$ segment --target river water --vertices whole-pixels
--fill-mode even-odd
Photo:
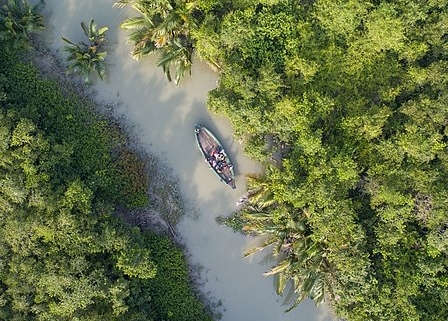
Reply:
[[[293,312],[283,313],[287,306],[282,305],[282,299],[276,296],[271,278],[261,276],[270,266],[260,263],[264,257],[260,255],[245,259],[241,258],[242,253],[251,246],[253,240],[216,223],[215,217],[230,215],[236,208],[235,203],[244,192],[244,174],[260,171],[258,164],[245,157],[239,143],[232,138],[232,129],[228,120],[211,113],[206,108],[207,92],[216,85],[217,75],[208,69],[205,64],[198,61],[194,64],[191,77],[186,77],[178,86],[167,82],[161,69],[154,66],[155,58],[146,58],[137,62],[130,57],[131,45],[126,43],[126,32],[119,29],[119,23],[127,16],[136,13],[128,9],[112,8],[112,0],[46,0],[47,5],[44,11],[48,27],[44,36],[50,49],[64,59],[62,35],[74,42],[85,40],[79,23],[94,18],[99,27],[106,26],[110,29],[107,34],[109,40],[108,73],[106,82],[97,82],[94,86],[99,102],[117,102],[116,116],[123,116],[132,127],[142,145],[149,153],[157,155],[166,162],[178,179],[181,192],[189,210],[178,226],[178,230],[189,251],[191,263],[202,266],[200,274],[202,289],[212,300],[221,301],[222,321],[252,320],[257,321],[328,321],[332,319],[328,310],[323,306],[316,307],[310,300],[301,303]],[[196,122],[205,125],[217,135],[227,150],[235,166],[237,189],[233,190],[217,180],[201,157],[195,143],[193,126]]]

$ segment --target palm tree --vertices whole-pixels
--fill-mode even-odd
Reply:
[[[171,72],[171,67],[175,67],[175,75],[174,80],[177,85],[180,80],[187,72],[191,73],[192,58],[194,50],[192,40],[190,36],[190,30],[197,25],[194,15],[195,6],[194,2],[187,2],[181,7],[176,7],[167,0],[161,0],[150,2],[139,0],[122,0],[114,4],[118,7],[122,7],[131,4],[133,8],[139,12],[142,16],[127,18],[121,23],[121,27],[131,31],[129,39],[134,45],[132,53],[132,57],[137,60],[154,52],[160,53],[157,65],[162,67],[168,81],[172,81]]]
[[[289,293],[286,295],[285,302],[291,302],[291,299],[295,293],[294,301],[288,311],[292,309],[305,298],[308,297],[317,303],[321,303],[324,300],[327,290],[330,289],[326,281],[328,271],[328,265],[322,247],[316,242],[312,240],[310,236],[305,236],[294,232],[289,234],[281,247],[281,252],[277,254],[278,259],[278,263],[263,275],[268,276],[272,275],[276,277],[276,282],[277,286],[276,290],[278,295],[283,295],[287,287],[287,283],[290,282]]]
[[[247,180],[248,196],[250,196],[250,202],[264,208],[274,205],[277,202],[274,197],[273,185],[271,181],[267,179],[276,169],[273,165],[268,164],[266,167],[264,176],[258,175],[250,174],[246,176]]]
[[[102,50],[106,42],[106,36],[105,34],[109,27],[98,28],[97,25],[92,18],[88,26],[83,22],[81,22],[81,26],[85,35],[86,35],[90,43],[81,42],[75,43],[62,36],[63,41],[69,45],[64,46],[64,50],[68,52],[67,60],[69,64],[67,68],[67,73],[77,73],[84,77],[84,82],[90,82],[90,75],[92,71],[96,72],[100,79],[104,81],[106,70],[105,58],[107,55],[107,51]]]
[[[45,30],[45,26],[43,21],[43,17],[40,13],[45,6],[45,2],[42,0],[33,6],[24,0],[9,0],[0,8],[0,40],[9,43],[13,48],[30,49],[30,36],[36,32]]]
[[[292,303],[288,311],[295,307],[305,298],[309,297],[317,303],[322,302],[327,294],[331,295],[331,288],[332,272],[330,264],[326,259],[325,250],[320,244],[312,239],[312,232],[306,221],[306,216],[304,212],[296,209],[289,205],[278,202],[275,198],[274,187],[269,175],[265,176],[248,176],[248,199],[239,214],[244,224],[243,230],[259,237],[260,243],[242,255],[246,257],[269,247],[273,248],[270,255],[275,261],[274,266],[263,275],[268,276],[274,276],[276,283],[276,291],[278,295],[285,295],[285,302]],[[271,173],[276,168],[269,168],[266,172]]]
[[[160,54],[159,58],[156,63],[157,66],[161,66],[169,82],[172,80],[171,75],[171,65],[175,65],[175,84],[179,83],[180,79],[184,77],[185,73],[191,74],[192,56],[192,50],[189,50],[189,47],[181,44],[180,39],[174,39],[169,45],[165,46],[163,51]]]

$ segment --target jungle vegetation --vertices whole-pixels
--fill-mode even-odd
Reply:
[[[193,48],[192,41],[189,32],[196,27],[195,6],[195,2],[183,2],[172,3],[169,1],[144,1],[122,0],[113,5],[121,8],[127,5],[131,5],[140,15],[135,17],[131,17],[124,20],[121,24],[122,28],[130,31],[129,37],[129,41],[134,44],[134,48],[132,52],[132,57],[137,60],[153,53],[158,53],[158,58],[156,65],[162,67],[168,81],[172,81],[171,71],[173,67],[175,70],[174,80],[177,85],[187,72],[190,75],[193,55]]]
[[[146,320],[213,320],[192,289],[187,262],[182,251],[167,238],[127,225],[115,215],[113,211],[148,207],[147,187],[151,179],[141,158],[129,148],[126,136],[117,124],[98,112],[93,102],[73,91],[69,85],[42,77],[31,62],[24,62],[22,51],[33,47],[25,41],[31,35],[26,32],[0,38],[0,320]],[[16,0],[16,4],[23,5],[24,1]],[[29,14],[28,10],[21,10],[21,14]],[[3,33],[6,28],[1,24],[0,28]],[[33,24],[37,20],[25,20]]]
[[[77,74],[83,77],[85,83],[89,83],[91,73],[94,72],[101,80],[105,81],[106,71],[106,65],[105,60],[107,53],[104,48],[107,40],[105,33],[108,31],[109,27],[98,27],[94,19],[91,19],[88,25],[85,22],[81,22],[81,27],[89,42],[87,43],[83,41],[76,43],[73,42],[64,37],[61,39],[68,45],[64,46],[64,51],[68,52],[67,62],[69,63],[67,67],[67,73],[72,73]]]
[[[276,263],[266,274],[276,278],[278,293],[294,306],[306,297],[329,303],[339,317],[350,320],[448,320],[448,314],[448,128],[448,1],[444,0],[198,0],[193,2],[184,0],[124,0],[119,3],[134,5],[144,15],[124,22],[124,26],[136,28],[130,39],[136,45],[134,54],[147,53],[172,45],[177,37],[183,38],[184,49],[218,69],[220,77],[218,87],[210,92],[208,102],[210,109],[228,117],[232,122],[236,137],[244,141],[248,155],[267,165],[263,175],[249,177],[249,200],[230,221],[239,223],[244,231],[260,236],[261,244],[246,255],[270,245]],[[181,63],[183,56],[170,55],[171,61]]]
[[[33,33],[45,30],[45,26],[43,17],[41,13],[45,6],[45,2],[42,0],[36,3],[34,6],[30,4],[25,0],[7,0],[3,1],[0,1],[0,41],[3,41],[5,46],[20,49],[31,49],[30,37]]]

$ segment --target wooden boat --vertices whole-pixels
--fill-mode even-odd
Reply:
[[[197,144],[205,160],[209,165],[210,167],[219,178],[233,189],[237,188],[236,187],[234,176],[233,164],[231,162],[227,154],[222,145],[216,137],[205,127],[201,125],[195,125],[195,135]]]

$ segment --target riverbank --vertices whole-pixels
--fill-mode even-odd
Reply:
[[[13,51],[2,50],[1,82],[2,102],[0,125],[4,143],[0,151],[2,162],[1,192],[1,223],[0,236],[4,269],[1,275],[3,297],[1,319],[56,318],[84,317],[112,319],[118,316],[140,316],[145,319],[212,320],[211,315],[205,311],[196,294],[192,290],[187,261],[181,250],[165,237],[160,237],[151,232],[124,225],[112,212],[128,215],[130,209],[147,204],[146,198],[137,205],[135,201],[142,201],[141,193],[147,194],[147,187],[127,178],[138,175],[140,183],[145,183],[148,167],[131,151],[130,141],[117,121],[97,112],[101,106],[96,105],[70,82],[58,81],[50,76],[44,80],[34,65],[22,62]],[[43,60],[43,56],[36,51],[27,57],[33,56]]]
[[[34,50],[27,52],[24,59],[31,62],[37,68],[44,79],[56,80],[63,92],[75,92],[79,95],[93,102],[94,111],[104,116],[122,131],[126,138],[127,149],[138,156],[144,164],[145,169],[148,180],[148,196],[150,207],[130,211],[124,208],[116,211],[116,215],[120,217],[129,224],[164,235],[176,240],[178,236],[175,229],[183,213],[183,206],[176,179],[170,169],[156,156],[143,149],[138,137],[123,117],[117,117],[116,110],[118,103],[100,104],[94,102],[95,91],[92,86],[79,81],[76,76],[66,74],[64,62],[47,48],[42,37],[35,36],[32,42]]]
[[[110,51],[107,59],[109,68],[106,82],[94,85],[95,98],[98,102],[113,106],[115,117],[122,119],[138,138],[142,148],[161,160],[176,178],[183,201],[184,215],[177,227],[177,234],[188,249],[190,265],[203,267],[198,271],[202,291],[208,297],[222,302],[222,321],[244,319],[294,321],[325,320],[327,313],[323,308],[316,308],[311,301],[306,301],[291,313],[285,314],[286,306],[282,306],[282,299],[276,296],[271,280],[261,276],[268,268],[259,255],[243,261],[241,255],[253,240],[215,223],[216,216],[229,216],[235,209],[235,203],[245,192],[245,173],[259,172],[259,165],[245,156],[239,143],[233,140],[230,121],[208,112],[206,104],[207,92],[216,86],[217,75],[210,71],[204,63],[194,62],[191,77],[186,76],[179,87],[167,82],[161,69],[154,66],[155,57],[136,61],[130,58],[131,47],[126,40],[127,35],[117,25],[132,12],[113,9],[111,1],[47,1],[46,12],[49,28],[45,35],[46,42],[51,51],[63,59],[61,35],[75,41],[82,40],[79,22],[94,18],[100,26],[109,26]],[[237,189],[232,190],[217,180],[201,157],[194,142],[193,127],[195,123],[204,124],[216,134],[224,145],[235,165]]]

